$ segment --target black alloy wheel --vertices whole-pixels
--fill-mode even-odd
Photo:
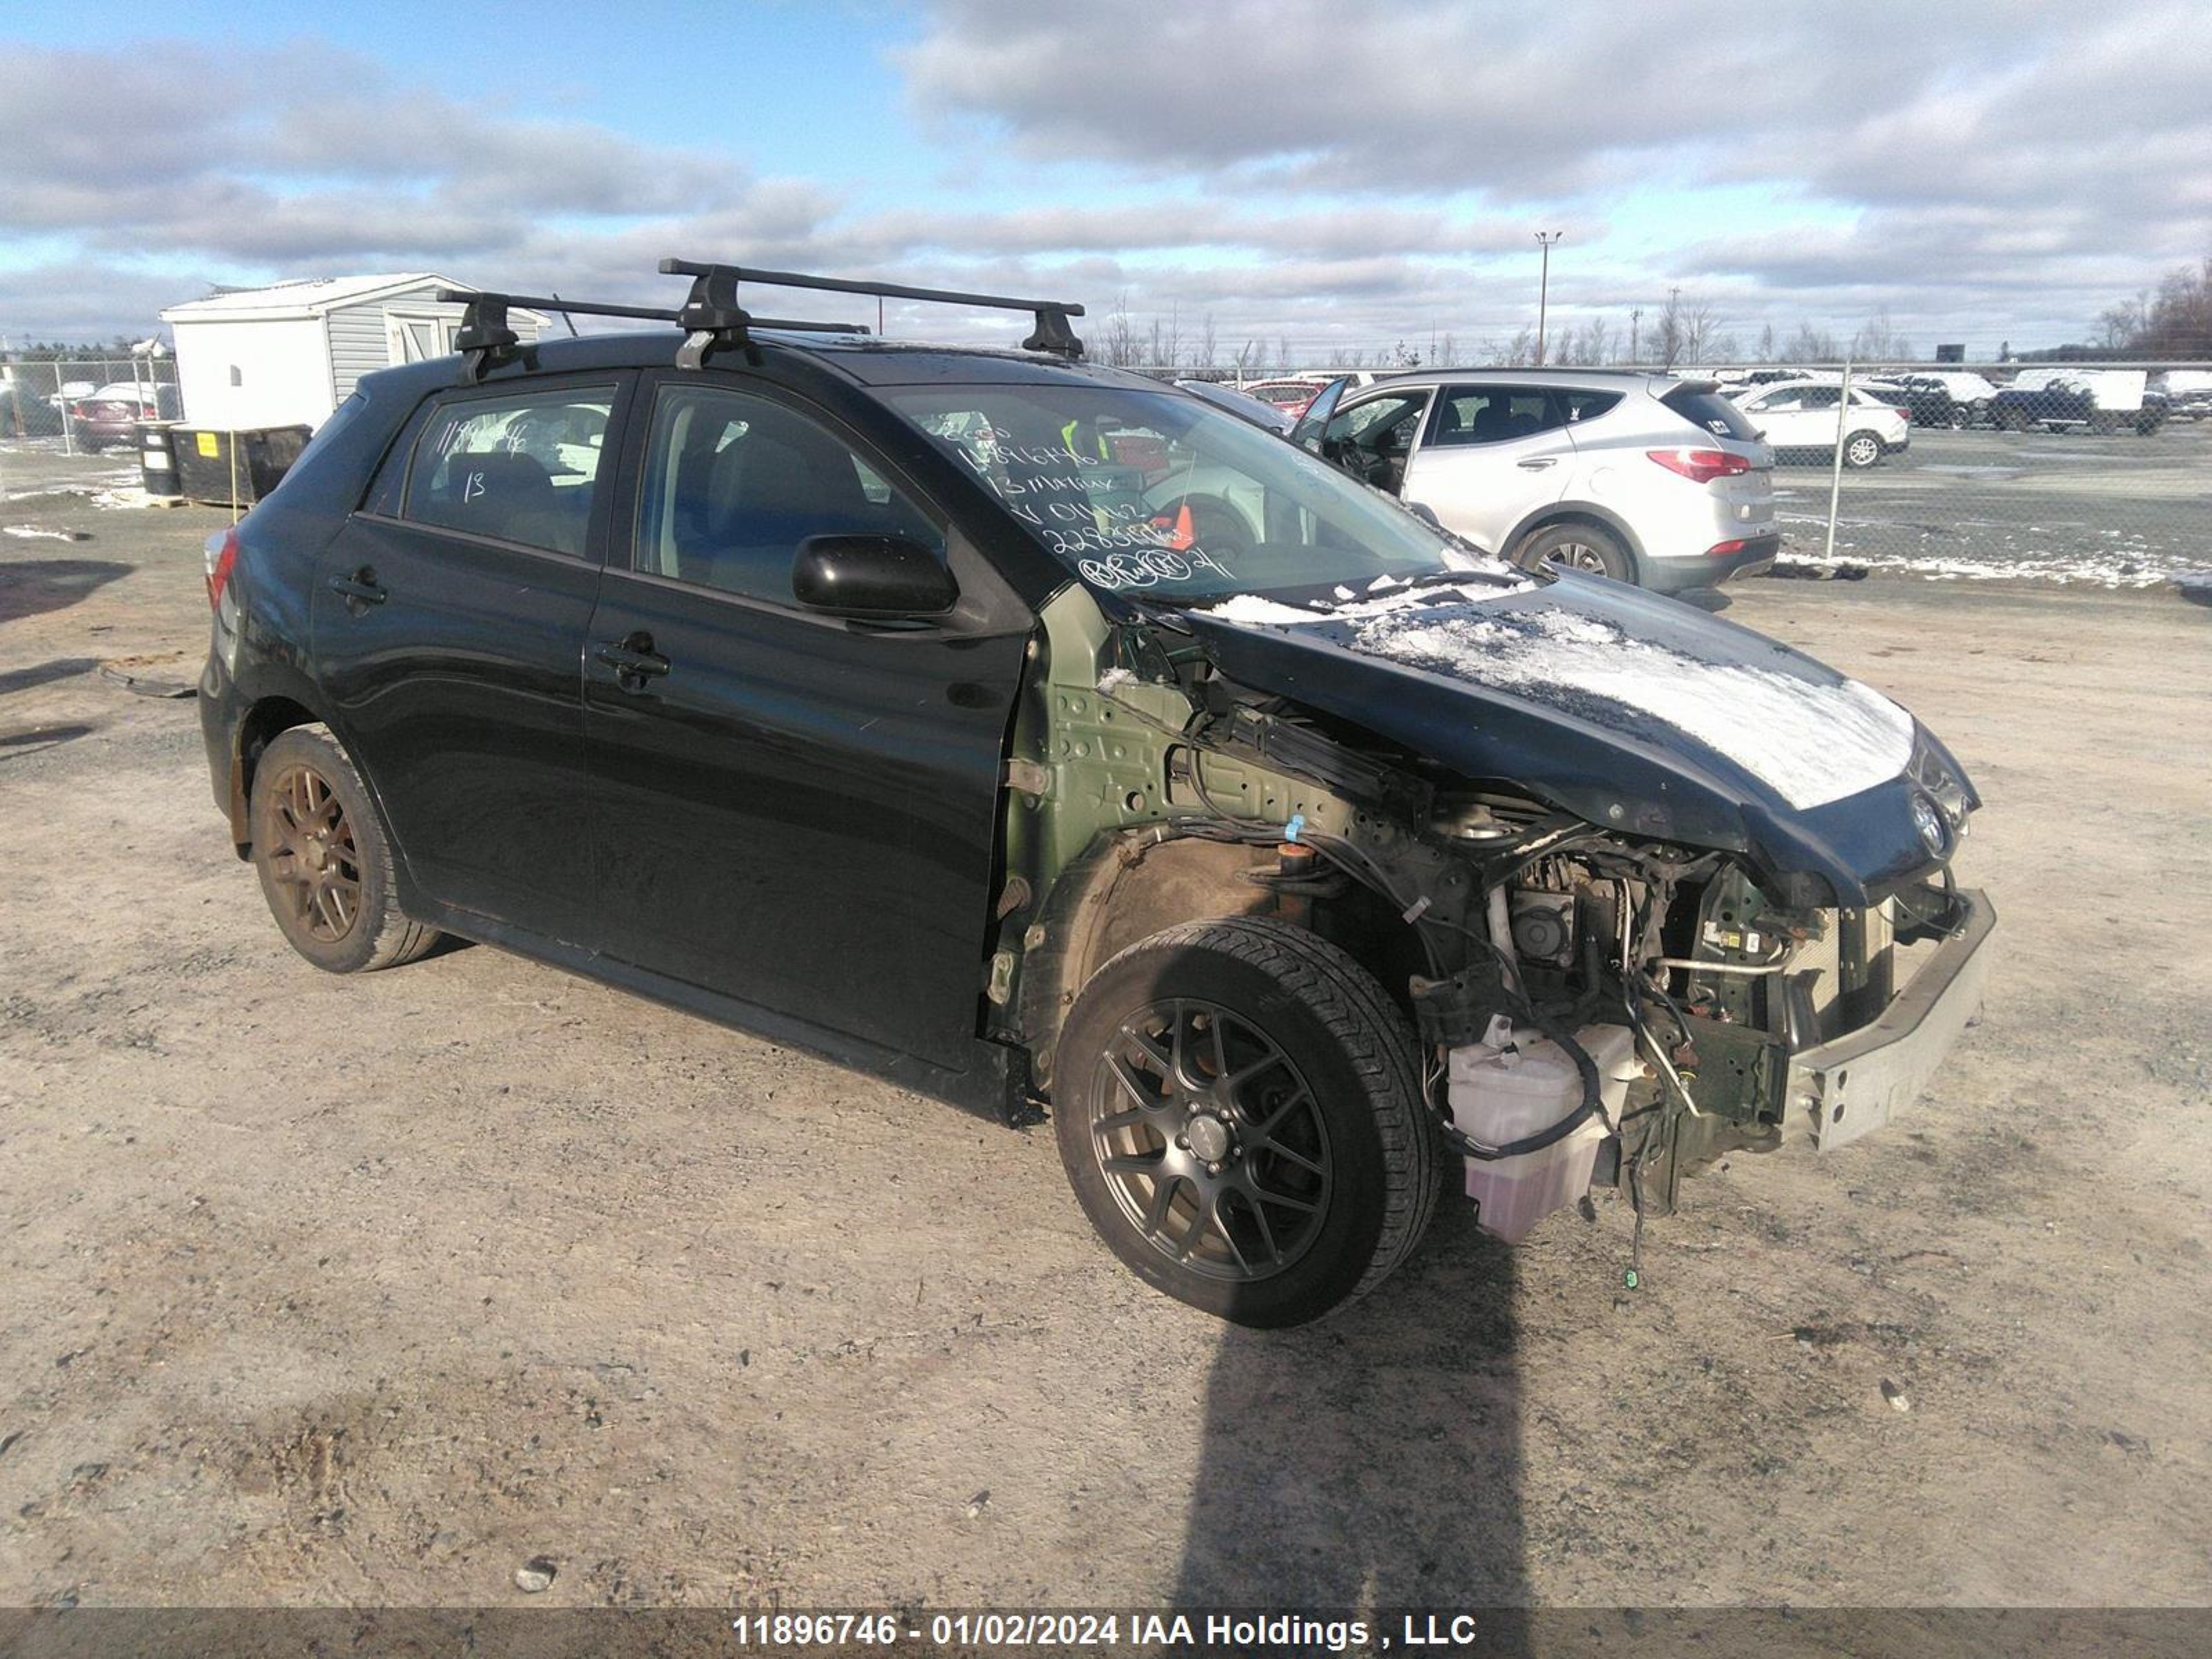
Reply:
[[[249,809],[252,856],[269,908],[288,941],[307,960],[329,972],[350,973],[398,965],[427,953],[441,937],[433,927],[409,920],[398,908],[391,849],[368,793],[344,750],[325,727],[303,726],[282,732],[262,751],[252,775]]]

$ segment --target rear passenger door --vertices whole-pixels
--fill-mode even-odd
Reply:
[[[1445,386],[1437,399],[1424,439],[1407,473],[1404,499],[1429,507],[1447,527],[1495,551],[1508,552],[1504,541],[1528,515],[1563,497],[1573,473],[1575,456],[1565,403],[1556,392],[1542,386],[1483,384]]]
[[[903,534],[945,556],[952,527],[875,448],[780,386],[744,375],[671,373],[653,378],[624,470],[635,495],[590,629],[584,680],[599,931],[592,942],[614,957],[696,987],[955,1067],[968,1060],[978,1024],[1005,744],[1032,617],[1018,602],[980,621],[967,600],[943,623],[868,626],[804,610],[793,597],[792,570],[800,541],[823,532]],[[964,586],[981,592],[980,574],[953,560]]]
[[[602,479],[629,375],[601,374],[456,389],[429,399],[387,458],[367,498],[321,558],[313,603],[313,646],[335,727],[377,794],[410,875],[432,900],[532,933],[571,938],[587,908],[588,862],[577,818],[584,781],[580,665],[585,631],[600,580],[608,501]]]

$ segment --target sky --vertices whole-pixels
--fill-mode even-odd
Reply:
[[[663,254],[1077,300],[1094,334],[1117,310],[1227,361],[1248,347],[1307,362],[1395,345],[1474,361],[1537,320],[1540,232],[1561,234],[1550,255],[1548,330],[1648,328],[1676,289],[1745,354],[1806,324],[1845,338],[1878,315],[1915,348],[1958,341],[1973,359],[2093,336],[2098,313],[2212,252],[2212,12],[2201,3],[1792,3],[1346,4],[1340,0],[1120,0],[1109,6],[1011,0],[618,5],[168,3],[156,9],[14,0],[0,17],[0,333],[10,340],[148,336],[161,308],[226,287],[302,276],[428,270],[471,285],[672,306],[682,289],[653,269]],[[891,306],[891,332],[990,339],[1008,319]],[[810,300],[804,314],[874,323],[872,301]]]

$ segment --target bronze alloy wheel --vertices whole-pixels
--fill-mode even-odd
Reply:
[[[328,780],[306,763],[286,766],[272,782],[265,825],[269,836],[268,871],[271,880],[290,906],[294,920],[310,938],[329,945],[344,941],[360,922],[362,898],[362,865],[352,825],[339,796]]]
[[[265,900],[287,940],[308,961],[328,972],[353,973],[398,965],[424,955],[439,939],[434,927],[411,920],[398,908],[394,860],[371,798],[342,745],[324,727],[301,726],[283,730],[263,748],[250,784],[252,853]]]
[[[1314,1242],[1332,1194],[1332,1164],[1327,1126],[1310,1086],[1279,1045],[1255,1025],[1217,1004],[1188,998],[1151,1003],[1121,1023],[1091,1097],[1091,1152],[1119,1207],[1148,1244],[1188,1271],[1214,1279],[1248,1283],[1269,1278],[1293,1266]]]

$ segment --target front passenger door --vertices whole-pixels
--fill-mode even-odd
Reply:
[[[1562,497],[1573,474],[1575,457],[1565,402],[1558,392],[1539,386],[1481,385],[1447,386],[1439,398],[1424,441],[1408,476],[1405,499],[1429,507],[1446,527],[1485,546],[1504,550],[1510,532],[1533,513]]]
[[[1427,388],[1371,396],[1346,404],[1328,420],[1320,444],[1321,453],[1372,486],[1395,495],[1401,490],[1430,396]]]
[[[660,377],[628,457],[636,498],[590,626],[584,672],[598,949],[658,975],[953,1067],[969,1060],[978,1021],[1006,738],[1033,617],[1010,597],[984,604],[975,591],[994,574],[951,561],[969,593],[947,619],[906,626],[850,623],[805,610],[793,597],[792,572],[799,543],[816,533],[902,534],[945,556],[958,550],[957,532],[875,451],[780,386],[749,377],[672,374]]]

